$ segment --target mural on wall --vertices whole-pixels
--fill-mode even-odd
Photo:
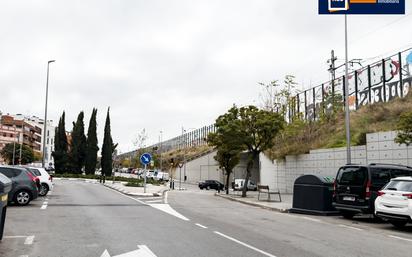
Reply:
[[[349,92],[349,106],[350,110],[355,110],[364,105],[380,102],[386,102],[398,97],[403,97],[408,94],[412,86],[412,77],[410,72],[412,69],[412,51],[409,49],[363,68],[349,74],[348,78]],[[300,116],[308,120],[315,120],[319,118],[321,113],[331,113],[337,108],[344,108],[344,76],[307,90],[297,95],[296,99],[298,99],[297,109],[291,111],[288,113],[296,114],[300,113]]]

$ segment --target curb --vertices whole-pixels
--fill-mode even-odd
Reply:
[[[268,210],[273,211],[284,213],[289,213],[289,209],[279,208],[266,206],[255,203],[249,202],[234,198],[230,197],[231,196],[221,195],[216,193],[215,196],[216,196],[232,201],[238,202],[243,204],[252,206],[257,207]]]
[[[161,192],[149,193],[133,193],[129,191],[119,188],[114,185],[107,184],[103,184],[104,186],[112,189],[130,196],[148,197],[152,197],[161,196],[166,192],[164,191],[168,191],[168,189],[166,189]]]

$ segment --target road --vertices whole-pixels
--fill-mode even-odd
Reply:
[[[36,257],[86,257],[101,256],[106,249],[111,256],[119,255],[135,250],[144,245],[157,257],[179,256],[186,257],[203,256],[329,256],[410,256],[412,251],[412,229],[410,225],[401,232],[384,223],[375,223],[367,219],[350,221],[335,217],[322,217],[279,213],[241,204],[216,197],[209,191],[192,190],[169,193],[167,199],[129,197],[98,184],[75,181],[56,181],[55,189],[47,198],[37,200],[25,207],[9,206],[5,233],[5,237],[0,245],[0,257],[19,257],[23,256]],[[176,212],[168,208],[165,199]],[[139,255],[137,251],[135,256],[151,256]]]

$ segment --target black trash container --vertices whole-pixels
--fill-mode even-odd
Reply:
[[[8,198],[8,194],[12,187],[12,181],[7,177],[0,173],[0,240],[2,240],[6,215],[7,206]]]
[[[330,177],[325,177],[313,175],[303,175],[295,180],[294,186],[293,203],[292,208],[289,212],[310,214],[331,215],[338,214],[338,211],[332,206],[333,194],[333,186],[334,178]]]

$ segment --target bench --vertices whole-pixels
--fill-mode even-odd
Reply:
[[[258,202],[260,199],[260,194],[267,194],[268,198],[267,197],[267,201],[270,201],[270,195],[275,195],[276,193],[279,197],[279,202],[282,202],[281,197],[280,191],[279,189],[276,191],[270,191],[268,185],[259,185],[257,186],[258,192]]]

